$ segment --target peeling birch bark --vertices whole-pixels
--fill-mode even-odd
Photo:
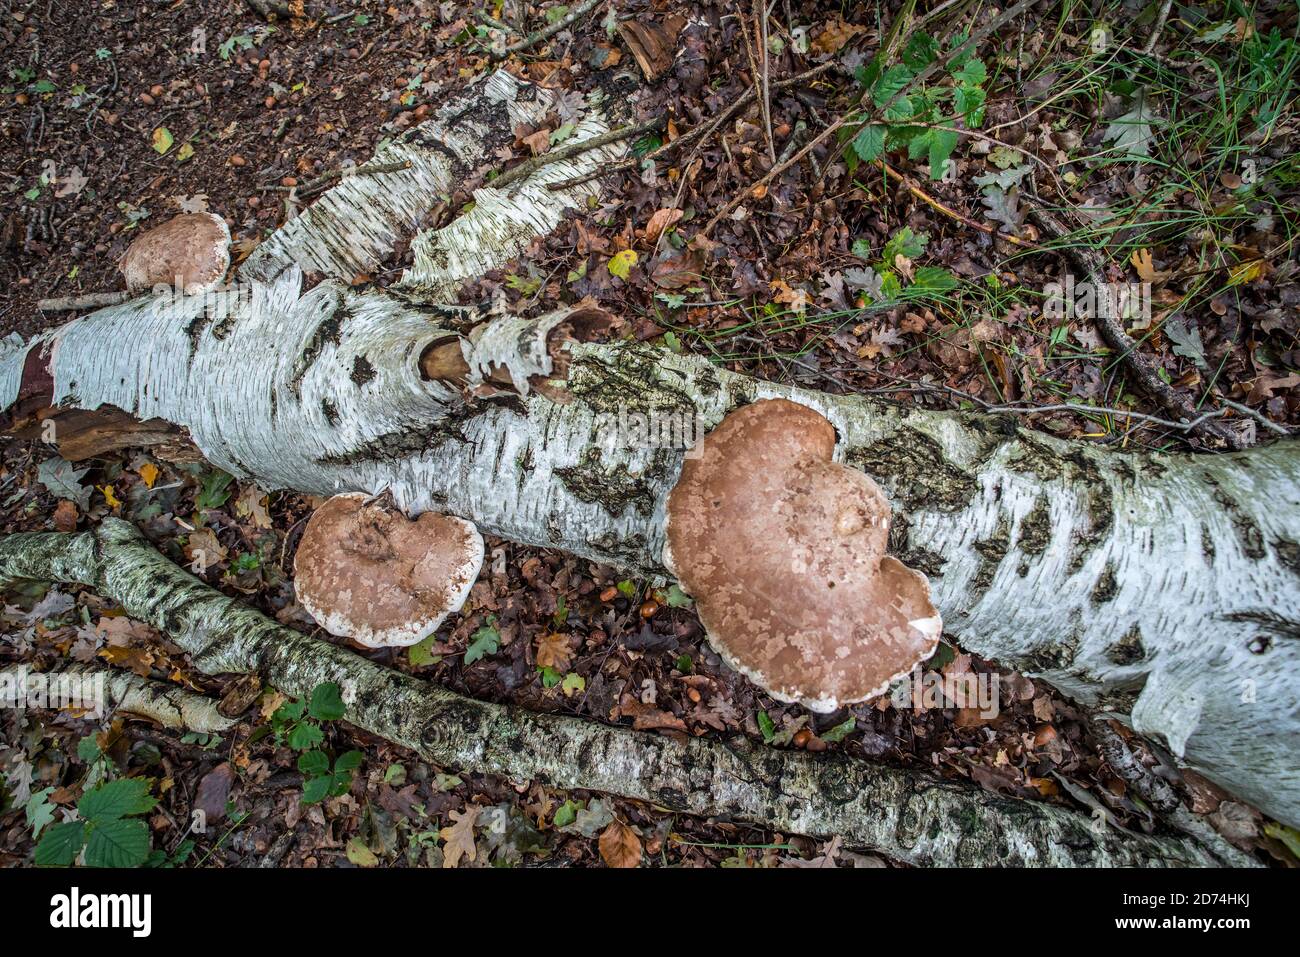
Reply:
[[[183,426],[210,461],[237,475],[311,494],[388,491],[410,515],[433,509],[472,520],[483,531],[525,543],[558,548],[654,576],[662,573],[664,503],[681,467],[682,448],[639,446],[622,433],[641,416],[711,427],[739,403],[782,396],[815,408],[838,429],[837,459],[863,470],[887,490],[895,518],[890,551],[927,575],[947,629],[968,650],[1054,684],[1084,704],[1121,715],[1208,777],[1286,823],[1300,826],[1300,642],[1300,446],[1287,442],[1215,456],[1121,454],[1020,429],[1011,419],[900,408],[868,397],[838,396],[764,382],[719,370],[703,359],[643,347],[579,345],[571,353],[563,403],[535,393],[466,405],[454,388],[419,376],[421,351],[472,321],[464,311],[413,307],[380,292],[355,292],[328,282],[301,296],[296,267],[253,289],[252,300],[195,331],[199,307],[138,301],[97,311],[43,337],[58,404],[89,409],[105,405]],[[0,383],[14,382],[14,395],[25,353],[13,349],[0,359]],[[525,369],[538,340],[536,321],[513,338]],[[512,339],[483,333],[475,341],[495,346]]]
[[[409,163],[409,168],[381,174],[350,174],[260,245],[238,270],[242,282],[270,282],[291,266],[349,283],[356,275],[370,272],[391,254],[397,241],[413,234],[414,263],[395,288],[428,301],[451,300],[462,284],[506,263],[538,236],[554,230],[567,210],[582,208],[600,188],[594,183],[551,192],[547,184],[591,173],[625,155],[626,143],[609,144],[541,168],[503,192],[487,186],[474,191],[474,207],[441,229],[423,229],[425,219],[483,164],[514,142],[516,125],[537,124],[557,107],[556,94],[516,78],[502,69],[472,83],[430,118],[377,149],[367,166]],[[566,143],[577,143],[610,131],[602,94],[592,94]]]
[[[27,675],[45,675],[57,681],[60,692],[81,700],[91,701],[102,691],[104,698],[102,705],[106,713],[120,712],[149,719],[165,728],[203,733],[223,733],[236,723],[236,719],[224,717],[217,711],[218,701],[173,684],[141,677],[132,673],[83,665],[77,665],[54,672],[30,672],[23,666],[11,666],[0,670],[0,684],[21,690],[20,681]]]
[[[1195,841],[1135,835],[1093,825],[1088,817],[1049,804],[1011,799],[911,772],[842,758],[765,748],[745,742],[694,738],[683,741],[577,719],[477,701],[377,665],[346,650],[287,629],[205,585],[158,554],[130,524],[109,517],[93,532],[12,534],[0,540],[0,584],[32,578],[82,584],[119,603],[133,616],[167,633],[207,673],[254,672],[286,694],[307,695],[319,682],[335,681],[343,688],[347,720],[441,765],[523,781],[538,780],[563,789],[590,789],[644,801],[684,813],[735,818],[784,832],[841,836],[847,845],[873,848],[898,860],[916,865],[1105,866],[1209,866],[1220,863]]]

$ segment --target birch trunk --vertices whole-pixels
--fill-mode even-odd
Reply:
[[[1215,456],[1121,454],[1020,429],[1012,420],[901,408],[866,397],[834,396],[729,374],[700,359],[630,345],[579,345],[573,351],[560,403],[535,393],[467,404],[452,387],[420,378],[418,358],[425,345],[456,334],[446,311],[412,307],[380,292],[357,293],[325,283],[301,297],[293,266],[230,313],[223,336],[191,336],[192,306],[144,300],[105,309],[62,327],[45,344],[57,404],[91,409],[107,405],[181,425],[211,462],[237,475],[312,494],[388,490],[409,513],[433,509],[465,517],[496,536],[569,551],[650,575],[662,574],[663,508],[680,468],[682,448],[638,445],[629,434],[639,415],[710,429],[736,404],[782,395],[821,411],[839,431],[838,457],[881,482],[895,507],[894,554],[928,574],[948,632],[971,651],[1054,684],[1089,706],[1119,714],[1207,776],[1288,824],[1300,824],[1300,716],[1293,691],[1300,683],[1300,455],[1292,442]],[[0,382],[17,384],[25,350],[0,361]],[[507,367],[532,351],[522,348],[493,355]]]
[[[409,161],[406,172],[350,177],[260,247],[231,294],[203,299],[147,298],[100,310],[30,342],[0,342],[0,409],[13,403],[31,366],[50,373],[52,402],[84,410],[108,406],[182,426],[210,461],[243,478],[315,494],[389,489],[407,511],[442,510],[472,520],[485,531],[522,542],[560,548],[650,575],[662,574],[663,507],[680,467],[684,443],[642,443],[627,433],[639,415],[668,419],[688,434],[712,426],[739,403],[782,395],[819,410],[837,426],[839,459],[868,473],[888,490],[895,510],[893,553],[928,574],[948,632],[971,651],[1051,682],[1089,706],[1118,714],[1214,780],[1292,826],[1300,826],[1300,619],[1300,450],[1291,442],[1218,456],[1120,454],[1019,429],[1010,419],[904,409],[865,397],[843,397],[767,383],[721,371],[702,359],[626,345],[576,347],[565,380],[543,396],[528,392],[528,379],[551,369],[543,338],[560,313],[529,322],[423,302],[451,290],[475,271],[503,263],[590,194],[546,189],[546,183],[599,168],[618,151],[607,146],[536,171],[509,192],[479,191],[475,207],[444,229],[425,228],[415,238],[416,261],[396,294],[351,289],[350,280],[387,256],[397,238],[419,228],[451,182],[487,158],[513,124],[556,107],[548,94],[499,72],[375,155],[375,162]],[[419,358],[427,346],[457,337],[475,378],[504,369],[517,390],[490,401],[466,400],[455,387],[420,376]],[[598,104],[589,104],[577,137],[608,129]],[[302,293],[304,270],[333,277]]]
[[[900,861],[918,865],[1105,866],[1206,866],[1220,863],[1192,839],[1131,835],[1050,804],[1003,798],[979,789],[941,782],[927,775],[841,758],[703,738],[680,740],[470,699],[375,664],[348,651],[287,629],[203,584],[159,555],[130,524],[109,518],[90,533],[19,533],[0,539],[0,586],[24,578],[83,584],[120,603],[129,614],[165,632],[207,673],[252,672],[286,693],[305,697],[319,682],[335,681],[343,688],[347,720],[442,765],[524,781],[539,780],[560,788],[605,791],[685,813],[731,817],[785,832],[841,836],[847,845],[872,847]]]

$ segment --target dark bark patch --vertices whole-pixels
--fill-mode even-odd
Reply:
[[[641,514],[647,516],[653,513],[655,501],[654,489],[645,478],[633,476],[624,462],[612,468],[603,468],[601,462],[603,454],[600,449],[587,449],[578,465],[556,469],[555,474],[571,495],[585,503],[599,503],[611,516],[620,516],[630,504]]]
[[[377,374],[373,366],[365,356],[355,356],[351,376],[351,380],[356,386],[361,387],[373,380]]]
[[[857,446],[847,449],[846,458],[849,463],[885,483],[908,510],[929,509],[946,512],[956,511],[966,507],[978,491],[978,483],[971,473],[954,464],[935,440],[916,429],[904,425],[891,436],[879,440],[868,446]]]
[[[1106,656],[1112,663],[1122,666],[1133,665],[1146,659],[1147,653],[1142,638],[1140,626],[1134,624],[1121,638],[1106,649]]]
[[[1022,552],[1033,555],[1041,554],[1049,545],[1052,534],[1050,513],[1045,500],[1040,499],[1021,522],[1018,532],[1017,546]]]
[[[1118,590],[1115,569],[1113,563],[1107,562],[1091,594],[1091,599],[1094,604],[1099,604],[1107,602],[1113,599]]]

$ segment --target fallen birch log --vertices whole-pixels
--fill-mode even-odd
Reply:
[[[1102,866],[1209,866],[1221,863],[1190,838],[1130,834],[1050,804],[1011,799],[929,776],[839,757],[765,748],[740,739],[725,742],[709,738],[676,739],[471,699],[375,664],[347,650],[292,631],[207,586],[160,555],[129,523],[109,518],[90,533],[17,533],[0,539],[0,586],[24,579],[82,584],[121,604],[130,615],[167,633],[205,673],[255,672],[284,693],[306,696],[320,682],[334,681],[343,689],[347,721],[409,749],[435,764],[522,781],[539,780],[557,788],[594,790],[639,800],[684,813],[732,818],[784,832],[841,836],[847,845],[873,848],[897,860],[917,865]]]
[[[825,414],[839,432],[836,458],[865,472],[887,489],[895,515],[891,552],[928,576],[947,631],[970,651],[1050,682],[1090,707],[1121,715],[1218,783],[1287,823],[1300,823],[1300,717],[1291,692],[1300,682],[1296,610],[1300,605],[1300,447],[1288,441],[1223,455],[1124,454],[1047,437],[1002,418],[906,409],[867,397],[839,396],[764,382],[719,370],[703,359],[637,346],[581,344],[570,350],[566,378],[552,378],[546,396],[523,389],[552,370],[544,335],[566,311],[531,322],[502,316],[464,335],[477,313],[413,307],[377,291],[356,292],[325,282],[303,296],[293,267],[223,319],[223,335],[193,334],[194,307],[139,300],[84,316],[37,343],[0,354],[0,407],[10,404],[35,366],[51,380],[50,403],[67,408],[113,408],[180,426],[213,463],[239,476],[312,494],[389,491],[410,515],[433,509],[470,519],[485,533],[570,552],[651,575],[662,574],[664,504],[680,470],[684,447],[738,405],[761,398],[786,397]],[[506,369],[496,400],[466,400],[457,384],[423,378],[419,358],[434,343],[457,339],[473,373]]]
[[[215,700],[176,685],[117,670],[80,665],[56,671],[34,672],[21,665],[0,669],[0,702],[9,706],[27,704],[37,707],[63,708],[68,701],[85,703],[77,709],[95,716],[120,713],[146,718],[165,728],[204,733],[223,733],[235,724],[235,720],[220,714]],[[38,685],[43,691],[37,696],[32,689]]]

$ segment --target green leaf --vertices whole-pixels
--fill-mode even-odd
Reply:
[[[290,747],[295,750],[304,751],[310,750],[323,742],[324,738],[323,731],[314,724],[304,721],[295,724],[290,732],[287,740]]]
[[[354,749],[346,752],[339,756],[335,762],[335,772],[352,772],[356,770],[361,766],[364,756],[362,751]]]
[[[856,728],[856,722],[855,717],[851,716],[843,722],[820,734],[819,737],[824,741],[831,743],[837,743],[841,741]]]
[[[539,668],[542,682],[544,688],[552,688],[561,682],[562,678],[561,674],[553,666],[543,666]]]
[[[57,89],[54,83],[47,79],[42,78],[30,86],[32,91],[39,94],[53,93]]]
[[[567,697],[571,697],[576,693],[584,691],[586,686],[585,679],[580,675],[572,672],[565,675],[561,685],[561,690]]]
[[[885,129],[882,125],[872,124],[862,128],[852,142],[853,148],[858,157],[864,162],[870,162],[877,158],[883,150],[885,138]]]
[[[309,750],[300,755],[297,761],[298,770],[308,776],[316,776],[326,774],[329,770],[329,757],[321,750]]]
[[[919,72],[931,63],[937,57],[938,44],[933,37],[923,32],[913,33],[901,54],[902,62],[913,71]]]
[[[85,862],[89,867],[130,868],[140,867],[148,857],[150,849],[150,838],[147,823],[142,820],[117,819],[95,823],[91,826],[86,847]]]
[[[85,822],[81,821],[60,823],[49,828],[36,846],[34,857],[35,864],[39,866],[60,866],[65,867],[71,865],[84,843]]]
[[[408,649],[408,657],[410,664],[414,667],[436,664],[441,661],[441,656],[432,654],[432,649],[436,641],[436,635],[432,634]]]
[[[677,583],[670,585],[665,594],[667,603],[670,608],[687,608],[693,606],[693,600],[682,590]]]
[[[694,669],[692,657],[688,654],[682,654],[675,659],[674,666],[677,670],[683,674],[688,674],[692,673]]]
[[[934,133],[934,130],[913,128],[905,131],[899,131],[899,136],[907,136],[907,147],[909,159],[916,160],[927,156]]]
[[[570,799],[565,801],[556,811],[553,818],[553,825],[558,828],[562,828],[571,824],[576,820],[577,813],[582,807],[582,805]]]
[[[174,138],[171,132],[165,127],[159,127],[154,129],[152,136],[152,145],[154,150],[160,154],[166,154],[172,146],[174,142]]]
[[[309,715],[319,720],[326,721],[340,720],[344,715],[346,708],[341,696],[340,686],[334,682],[324,682],[317,685],[312,692],[308,709]]]
[[[345,851],[348,861],[360,867],[367,868],[376,866],[379,862],[378,857],[365,844],[360,837],[355,837],[348,841]]]
[[[898,229],[886,244],[881,258],[887,266],[893,264],[896,255],[901,255],[910,260],[914,260],[922,255],[929,241],[928,233],[915,234],[911,228],[906,226]]]
[[[946,171],[947,162],[958,142],[958,133],[954,130],[947,128],[932,131],[929,150],[930,173],[932,179],[938,180],[942,179]]]
[[[469,665],[489,655],[494,654],[499,650],[500,636],[496,628],[490,625],[484,625],[475,632],[464,656],[464,664]]]
[[[81,817],[95,823],[106,822],[130,815],[144,813],[152,809],[158,802],[148,794],[149,783],[146,779],[128,778],[105,783],[82,796],[77,805]]]
[[[80,739],[77,746],[77,755],[79,759],[88,764],[98,760],[102,753],[95,735],[91,734]]]
[[[41,194],[41,189],[38,187],[33,187],[24,192],[24,196],[28,201],[33,201],[39,198]]]
[[[968,119],[968,125],[979,125],[971,120],[972,116],[978,112],[982,113],[982,109],[986,100],[986,93],[980,86],[960,86],[955,89],[954,106],[956,110]]]
[[[876,83],[872,91],[873,104],[878,108],[883,108],[890,100],[910,83],[914,76],[913,71],[903,64],[897,64],[888,68]]]
[[[38,792],[33,793],[24,806],[26,821],[32,832],[33,838],[38,838],[43,828],[52,822],[55,816],[55,806],[48,801],[48,796],[56,790],[52,787],[48,787]]]
[[[616,589],[629,600],[635,600],[636,596],[636,585],[630,580],[622,580],[616,584]]]
[[[320,803],[329,794],[332,782],[331,777],[327,775],[318,777],[309,778],[304,781],[301,803],[306,804]]]
[[[756,716],[757,723],[765,743],[771,743],[775,734],[775,725],[771,718],[765,710],[758,712]]]
[[[983,83],[987,76],[987,71],[982,61],[976,58],[972,58],[962,63],[961,67],[952,73],[953,77],[966,84],[977,85]]]
[[[638,262],[638,255],[634,250],[626,249],[616,254],[608,261],[607,268],[610,275],[627,281],[631,268]]]
[[[284,722],[296,721],[304,716],[306,708],[306,703],[304,699],[293,699],[286,702],[279,707],[274,714],[273,718]]]
[[[948,291],[959,286],[959,280],[950,272],[942,267],[928,266],[917,267],[914,273],[914,280],[908,291],[934,294]]]
[[[218,469],[214,469],[202,478],[200,490],[195,500],[195,508],[201,511],[220,508],[228,499],[230,494],[229,487],[233,480],[232,476]]]

